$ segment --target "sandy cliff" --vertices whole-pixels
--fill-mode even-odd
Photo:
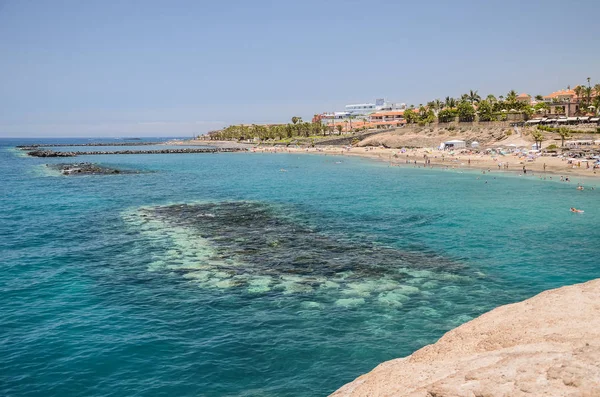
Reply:
[[[600,278],[586,283],[547,291],[525,301],[497,308],[447,333],[436,343],[425,347],[407,357],[386,362],[338,390],[332,396],[390,396],[433,397],[467,396],[473,397],[520,396],[578,396],[585,397],[600,396]]]

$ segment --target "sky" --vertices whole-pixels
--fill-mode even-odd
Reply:
[[[475,0],[431,1],[371,0],[226,1],[182,0],[0,0],[0,137],[60,137],[191,136],[236,123],[288,122],[293,115],[310,120],[315,113],[343,110],[345,104],[372,102],[377,98],[417,105],[437,98],[456,97],[472,89],[484,94],[504,95],[511,89],[536,95],[586,83],[587,76],[595,83],[600,83],[600,41],[598,37],[600,6],[599,0],[506,0],[499,2]]]

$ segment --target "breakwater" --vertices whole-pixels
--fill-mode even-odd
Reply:
[[[236,148],[180,148],[176,149],[144,150],[132,150],[110,151],[92,151],[70,152],[58,152],[51,150],[33,150],[26,153],[30,156],[35,157],[75,157],[81,155],[114,155],[137,154],[184,154],[213,153],[235,152],[246,151],[248,149]]]
[[[41,144],[21,145],[15,146],[18,148],[24,150],[28,150],[46,147],[81,147],[108,146],[147,146],[164,144],[166,142],[92,142],[90,143],[77,143],[65,144],[61,143],[49,144]]]

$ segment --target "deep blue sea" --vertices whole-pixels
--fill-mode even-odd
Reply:
[[[512,174],[450,171],[393,167],[372,160],[316,155],[233,153],[226,154],[112,155],[54,159],[28,158],[13,147],[33,141],[0,139],[0,396],[324,396],[386,360],[404,356],[440,338],[445,332],[497,306],[522,300],[547,289],[600,278],[600,182],[585,181],[586,191],[577,191],[575,184]],[[86,161],[142,171],[138,174],[63,176],[50,171],[44,164]],[[583,208],[584,214],[571,214],[569,207]]]

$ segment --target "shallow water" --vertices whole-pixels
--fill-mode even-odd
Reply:
[[[5,395],[107,395],[307,396],[327,394],[385,360],[403,356],[439,338],[446,331],[494,307],[527,298],[543,290],[599,277],[598,257],[600,190],[577,191],[573,184],[507,175],[402,168],[360,159],[310,155],[238,153],[210,155],[81,156],[75,160],[153,172],[129,175],[100,175],[71,178],[42,172],[44,164],[66,160],[19,157],[10,147],[27,142],[3,140],[0,150],[1,183],[0,266],[0,392]],[[586,211],[583,215],[568,212],[571,205]]]

